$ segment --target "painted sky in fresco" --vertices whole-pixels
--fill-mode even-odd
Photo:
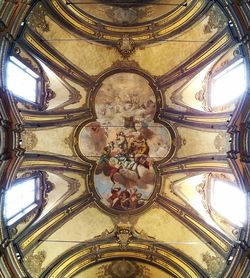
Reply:
[[[154,122],[154,116],[156,112],[156,101],[154,93],[147,80],[138,74],[130,73],[117,73],[105,79],[95,98],[95,109],[97,116],[97,120],[84,127],[80,134],[80,150],[86,158],[96,161],[97,165],[95,171],[94,184],[97,191],[103,204],[110,208],[124,211],[139,208],[147,203],[154,190],[156,179],[156,174],[153,166],[155,161],[162,160],[169,152],[171,144],[171,138],[169,132],[163,125]]]

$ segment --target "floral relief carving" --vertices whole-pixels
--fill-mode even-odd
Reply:
[[[22,134],[23,141],[22,143],[22,147],[27,151],[32,151],[36,146],[38,142],[38,139],[35,133],[28,129],[26,129]]]
[[[214,278],[219,277],[222,272],[222,271],[224,267],[224,263],[225,263],[223,259],[218,256],[214,256],[210,254],[207,252],[202,254],[202,258],[203,262],[205,262],[207,266],[207,271],[208,273],[210,278]]]
[[[33,252],[25,257],[24,259],[24,263],[29,273],[32,273],[32,277],[35,278],[41,277],[39,275],[44,269],[42,266],[42,265],[45,260],[47,255],[46,251],[42,250],[43,251],[38,251],[37,253]]]
[[[64,139],[64,142],[67,146],[72,147],[73,139],[73,134],[70,134],[69,136]]]
[[[30,14],[27,20],[27,23],[30,28],[35,30],[36,31],[48,32],[49,30],[49,25],[46,19],[46,17],[48,13],[45,7],[40,3],[30,12]]]
[[[219,132],[217,136],[215,137],[214,141],[214,145],[217,150],[221,153],[224,153],[229,150],[229,146],[230,134],[223,132]]]
[[[212,33],[214,29],[221,30],[226,27],[227,23],[226,19],[225,18],[219,8],[216,7],[218,6],[213,5],[211,9],[209,10],[208,15],[208,22],[204,27],[204,32],[205,34]]]
[[[202,102],[202,106],[204,110],[204,111],[211,112],[211,109],[208,104],[208,88],[209,80],[211,77],[212,72],[210,70],[206,75],[202,83],[201,90],[197,91],[195,95],[196,100]]]

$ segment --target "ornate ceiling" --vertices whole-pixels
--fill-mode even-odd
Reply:
[[[152,1],[0,1],[1,52],[0,101],[1,182],[0,277],[139,277],[216,277],[248,277],[250,270],[249,255],[249,220],[241,227],[219,213],[212,205],[213,190],[217,181],[234,184],[246,195],[249,191],[250,177],[249,158],[249,90],[235,101],[216,107],[212,105],[211,86],[214,77],[236,61],[244,60],[249,80],[249,33],[250,7],[248,1],[211,1],[201,0],[179,1],[166,0]],[[13,184],[31,178],[36,178],[36,207],[10,225],[5,216],[5,193]],[[11,93],[7,88],[7,65],[11,55],[39,76],[36,102],[32,103]],[[221,198],[222,203],[226,197],[226,191]]]

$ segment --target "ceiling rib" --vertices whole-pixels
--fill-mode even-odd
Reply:
[[[24,233],[21,233],[15,241],[18,245],[23,255],[27,254],[34,246],[37,246],[43,242],[42,240],[46,239],[48,237],[59,228],[66,222],[73,218],[74,216],[87,207],[94,201],[93,194],[89,193],[68,204],[61,208],[48,214],[45,218],[35,224],[24,231]]]
[[[196,215],[195,215],[187,209],[173,201],[168,198],[158,194],[156,201],[158,203],[165,209],[173,215],[177,220],[182,222],[186,226],[192,229],[192,231],[200,237],[205,243],[209,245],[213,248],[221,255],[226,259],[230,250],[234,245],[232,241],[224,235],[216,230],[206,223],[203,219]]]

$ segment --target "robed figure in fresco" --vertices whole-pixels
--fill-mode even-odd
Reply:
[[[138,180],[141,179],[140,166],[141,166],[149,170],[150,166],[149,153],[149,147],[146,140],[141,133],[138,133],[129,129],[123,129],[123,131],[119,131],[116,135],[115,140],[109,142],[99,160],[97,163],[96,173],[97,175],[102,173],[106,176],[109,176],[113,184],[111,190],[111,196],[107,199],[111,207],[122,210],[137,208],[143,205],[144,201],[142,198],[142,194],[137,192],[137,188]]]
[[[102,86],[97,93],[95,101],[95,107],[97,116],[97,120],[91,123],[84,128],[80,136],[82,151],[85,157],[96,158],[96,166],[94,178],[94,186],[103,204],[112,209],[123,211],[140,208],[147,203],[154,190],[156,179],[156,174],[153,166],[155,161],[161,160],[168,154],[170,147],[170,136],[168,130],[163,126],[154,122],[154,116],[156,113],[156,101],[154,93],[147,80],[138,74],[130,73],[119,73],[111,76],[104,80]]]

